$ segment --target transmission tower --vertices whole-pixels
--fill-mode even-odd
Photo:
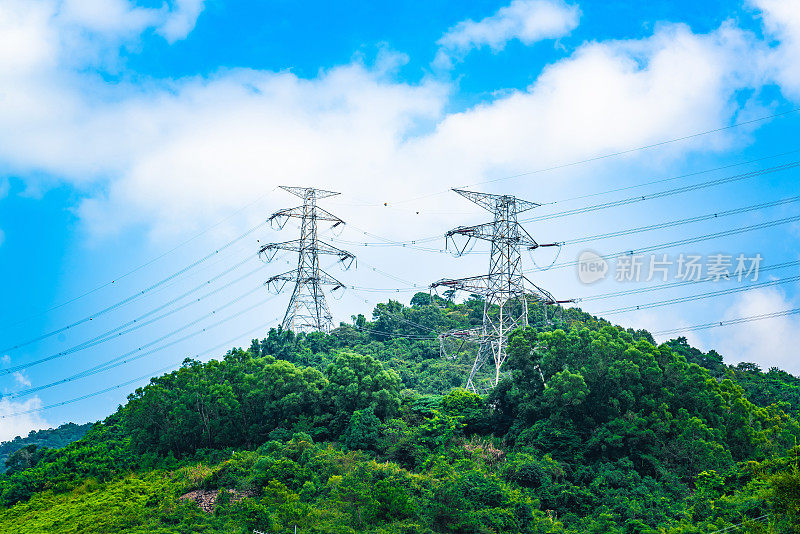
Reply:
[[[265,245],[260,248],[258,255],[270,262],[279,250],[298,252],[297,268],[288,272],[272,276],[266,283],[277,292],[281,292],[288,282],[294,282],[294,289],[282,323],[283,329],[298,332],[320,331],[329,332],[333,325],[333,319],[327,304],[322,286],[333,286],[332,291],[343,290],[345,286],[320,268],[318,259],[322,255],[335,255],[346,270],[355,262],[355,256],[349,252],[334,247],[318,239],[318,221],[330,222],[333,228],[343,225],[344,221],[327,211],[317,206],[317,200],[340,194],[335,192],[312,188],[281,186],[282,189],[303,199],[303,205],[277,211],[270,216],[269,221],[273,228],[282,229],[291,217],[300,219],[300,238],[296,240]]]
[[[548,292],[532,283],[524,276],[522,266],[522,247],[532,250],[542,247],[559,246],[559,243],[540,244],[517,222],[517,215],[540,205],[508,195],[500,195],[452,189],[457,193],[492,213],[494,217],[492,222],[471,226],[461,226],[446,233],[446,248],[458,256],[467,253],[478,239],[492,242],[488,274],[458,279],[442,279],[430,285],[431,289],[444,288],[450,291],[464,291],[484,297],[483,326],[472,329],[447,332],[440,335],[442,346],[447,338],[478,343],[478,352],[468,377],[466,387],[473,392],[479,391],[477,375],[490,359],[494,362],[494,372],[488,379],[490,387],[494,387],[501,378],[501,369],[507,357],[506,339],[509,332],[528,325],[528,296],[546,304],[554,304],[568,301],[558,301]],[[463,244],[458,244],[458,239],[464,239]]]

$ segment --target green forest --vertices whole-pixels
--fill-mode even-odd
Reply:
[[[68,423],[55,428],[30,431],[27,437],[18,436],[10,441],[0,443],[0,473],[20,462],[25,463],[29,461],[27,457],[37,451],[41,455],[46,448],[61,448],[83,437],[93,425],[90,423],[79,425],[72,423]],[[16,455],[15,459],[9,462],[10,456],[22,449],[28,451]]]
[[[459,304],[419,294],[407,306],[394,301],[377,305],[370,319],[359,314],[330,333],[298,334],[273,328],[265,338],[206,362],[187,359],[178,370],[153,379],[129,395],[126,403],[76,441],[58,449],[30,443],[7,458],[8,471],[0,475],[0,533],[248,533],[252,532],[351,533],[592,533],[599,534],[800,533],[800,379],[778,369],[761,370],[754,364],[725,365],[720,354],[693,349],[682,337],[657,346],[649,332],[624,329],[574,308],[561,310],[530,303],[535,313],[547,313],[549,319],[509,335],[506,373],[498,386],[482,396],[462,389],[474,356],[468,347],[447,356],[430,332],[480,324],[484,303],[475,297]]]

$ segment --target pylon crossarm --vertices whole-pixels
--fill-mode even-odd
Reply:
[[[442,279],[430,285],[431,289],[435,289],[441,287],[458,291],[464,291],[483,296],[488,291],[489,283],[489,276],[485,275],[480,275],[478,276],[470,277],[459,279]]]
[[[291,241],[265,244],[258,250],[258,255],[269,262],[274,258],[275,254],[278,250],[291,251],[297,252],[301,250],[302,244],[301,240],[293,240]]]
[[[304,187],[286,186],[280,186],[280,188],[301,198],[305,198],[309,191],[313,191],[314,195],[316,199],[320,199],[338,195],[341,193],[331,191],[313,188]]]
[[[467,339],[479,338],[483,335],[480,327],[476,328],[466,329],[461,329],[453,330],[445,332],[439,334],[440,339],[448,338]]]
[[[324,271],[319,270],[319,275],[318,279],[320,285],[327,285],[334,286],[331,291],[335,291],[340,289],[344,289],[346,286],[330,275]]]
[[[515,212],[519,213],[541,206],[541,204],[524,200],[508,195],[504,195],[476,192],[454,188],[453,191],[466,198],[490,212],[495,212],[499,202],[507,202],[515,204]]]
[[[275,212],[269,217],[268,221],[272,227],[279,230],[284,227],[289,218],[297,218],[302,219],[306,214],[303,205],[295,207],[284,209]],[[315,209],[317,213],[316,219],[319,221],[334,222],[333,227],[345,224],[344,221],[327,211],[317,206]]]
[[[541,246],[530,234],[525,228],[520,225],[518,225],[520,239],[518,244],[523,247],[527,247],[529,249],[535,249]]]
[[[264,283],[270,291],[276,294],[282,292],[283,289],[288,282],[294,282],[298,276],[298,270],[294,269],[285,273],[278,274],[271,277]]]
[[[447,232],[446,237],[450,238],[455,235],[460,235],[472,238],[492,241],[494,237],[494,227],[493,222],[469,226],[461,226]]]
[[[492,241],[497,239],[495,223],[485,223],[483,224],[468,226],[461,226],[447,232],[446,237],[451,238],[456,235],[460,235],[483,240]],[[519,225],[519,236],[514,238],[507,238],[507,241],[516,245],[532,248],[537,248],[539,245],[531,235]]]
[[[318,241],[318,254],[333,255],[338,256],[341,262],[345,262],[347,260],[355,260],[355,255],[347,251],[340,249],[322,241]]]

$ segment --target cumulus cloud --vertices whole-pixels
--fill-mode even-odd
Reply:
[[[191,32],[195,25],[198,18],[204,7],[205,0],[175,0],[175,4],[173,9],[158,28],[158,32],[170,43],[183,39]]]
[[[7,354],[6,354],[1,357],[0,356],[0,361],[3,365],[7,365],[11,363],[11,357]]]
[[[387,54],[375,66],[355,61],[303,79],[292,73],[241,69],[220,71],[212,76],[150,81],[144,86],[109,84],[63,58],[75,54],[69,37],[72,23],[119,36],[135,28],[158,28],[156,18],[121,0],[101,0],[120,12],[135,15],[127,24],[93,21],[89,14],[64,16],[53,0],[33,3],[8,0],[0,3],[0,49],[0,75],[4,80],[0,111],[0,160],[13,170],[47,172],[81,187],[92,181],[100,192],[80,205],[79,213],[95,233],[111,232],[124,225],[144,223],[158,232],[181,232],[206,224],[281,184],[320,184],[370,199],[407,198],[449,186],[592,156],[721,126],[758,106],[751,101],[744,109],[736,102],[765,83],[764,63],[771,50],[754,35],[728,23],[708,34],[698,34],[682,24],[664,24],[647,38],[586,43],[566,58],[549,65],[529,88],[505,92],[484,104],[455,113],[449,111],[451,85],[427,79],[417,84],[398,82],[393,70],[403,56]],[[546,9],[541,2],[515,2],[483,22],[496,31],[449,42],[502,47],[501,35],[530,40],[546,31],[507,23],[512,14]],[[690,151],[721,150],[739,141],[740,130],[691,140],[662,153],[678,159]],[[202,1],[174,2],[171,12],[195,13]],[[87,57],[100,57],[109,46],[92,41]],[[548,3],[572,14],[577,21],[577,7]],[[11,46],[26,51],[22,59],[11,53]],[[390,220],[378,220],[375,224],[395,227]]]
[[[764,370],[774,366],[800,376],[800,354],[795,343],[790,342],[800,338],[800,318],[792,315],[783,317],[745,323],[736,326],[719,329],[717,333],[719,351],[725,358],[727,363],[752,362],[761,366]],[[798,307],[798,304],[787,298],[784,293],[773,287],[744,293],[738,297],[732,306],[726,311],[725,320],[780,311]]]
[[[523,91],[514,91],[485,105],[445,117],[429,142],[433,153],[452,153],[469,147],[469,161],[483,161],[481,173],[504,164],[510,169],[528,168],[577,159],[676,136],[681,132],[703,131],[728,122],[738,111],[734,98],[738,91],[758,83],[757,74],[741,63],[741,57],[754,55],[758,45],[750,34],[726,25],[707,35],[694,34],[686,25],[661,25],[652,37],[637,40],[590,43],[580,47],[571,57],[548,66],[532,86]],[[712,150],[724,147],[731,139],[720,136],[703,139],[700,145],[682,145],[679,150],[696,149]]]
[[[42,405],[41,400],[37,397],[35,397],[23,402],[14,402],[6,398],[0,399],[0,441],[5,441],[10,440],[17,436],[27,436],[30,430],[35,429],[48,428],[51,426],[37,413],[31,411],[39,409]]]
[[[800,0],[753,0],[752,4],[760,10],[766,33],[776,41],[772,51],[768,58],[771,74],[779,84],[784,93],[794,98],[800,97],[800,71],[797,67],[800,63]]]
[[[437,44],[441,47],[435,62],[440,67],[450,66],[453,58],[461,58],[472,49],[488,46],[495,51],[502,50],[508,41],[516,39],[528,45],[541,40],[557,38],[568,34],[578,26],[580,11],[577,5],[569,5],[560,0],[513,0],[511,4],[500,9],[494,14],[477,22],[470,20],[462,21],[443,35]]]

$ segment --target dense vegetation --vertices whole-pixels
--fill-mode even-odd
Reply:
[[[426,295],[416,295],[410,307],[394,302],[378,305],[371,321],[360,315],[330,334],[299,335],[275,329],[245,350],[233,348],[221,360],[185,361],[181,369],[155,379],[129,396],[128,403],[78,441],[60,450],[45,450],[25,467],[0,477],[0,532],[288,532],[296,524],[300,532],[459,532],[603,533],[800,532],[800,473],[798,469],[798,379],[773,368],[765,374],[753,365],[726,366],[716,352],[701,353],[680,338],[656,347],[648,332],[624,330],[574,309],[514,333],[509,342],[508,377],[485,397],[458,388],[471,362],[468,347],[443,357],[430,331],[478,324],[482,302],[431,304]],[[185,496],[212,495],[217,501],[205,511]]]
[[[68,423],[55,428],[30,431],[27,437],[18,436],[8,442],[0,442],[0,473],[6,472],[7,464],[10,460],[11,465],[24,464],[27,456],[47,448],[59,449],[83,437],[91,427],[91,423],[80,425]],[[18,454],[16,458],[11,459],[12,455],[24,448],[25,452]]]

